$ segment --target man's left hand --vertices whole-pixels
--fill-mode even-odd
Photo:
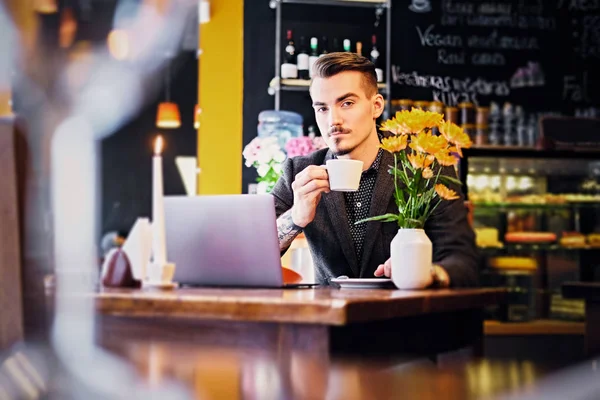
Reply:
[[[391,258],[387,258],[389,259],[383,264],[380,264],[376,270],[374,274],[377,277],[385,276],[387,277],[391,277]]]
[[[432,268],[431,281],[425,286],[427,287],[431,286],[435,284],[440,287],[449,287],[450,283],[450,278],[446,270],[442,267],[438,265],[433,265]],[[392,273],[391,270],[391,258],[387,258],[389,259],[383,264],[379,265],[374,274],[377,277],[385,276],[391,278]]]

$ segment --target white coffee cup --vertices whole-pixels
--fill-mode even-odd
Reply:
[[[363,167],[363,162],[359,160],[335,159],[327,160],[325,168],[327,169],[329,177],[330,190],[335,191],[340,191],[349,192],[358,190]]]
[[[160,263],[149,262],[147,269],[147,275],[148,281],[155,283],[168,283],[172,281],[174,275],[175,269],[175,263],[158,264]]]

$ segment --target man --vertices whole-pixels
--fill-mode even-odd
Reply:
[[[272,191],[275,201],[281,254],[283,254],[297,235],[304,230],[312,254],[317,282],[328,285],[330,279],[342,275],[352,278],[369,278],[375,276],[391,276],[390,244],[398,229],[397,224],[372,221],[355,225],[355,221],[368,217],[398,211],[392,195],[394,185],[392,176],[388,172],[388,166],[393,164],[393,155],[380,149],[380,141],[375,122],[384,110],[384,98],[378,93],[375,66],[367,58],[349,52],[324,55],[316,61],[310,91],[317,123],[328,148],[317,151],[307,156],[290,158],[284,163],[282,175]],[[426,223],[425,230],[433,245],[433,266],[430,285],[443,286],[472,286],[477,284],[477,266],[474,234],[467,221],[467,214],[462,197],[458,200],[442,202]],[[359,190],[352,193],[330,191],[327,172],[323,165],[331,158],[362,160],[364,164]]]

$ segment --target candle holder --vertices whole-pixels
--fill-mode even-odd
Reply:
[[[173,282],[173,278],[175,270],[175,263],[167,262],[158,262],[152,261],[148,263],[146,271],[146,276],[141,285],[145,288],[172,289],[177,287],[179,283]]]

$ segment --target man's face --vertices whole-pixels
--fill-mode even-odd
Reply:
[[[376,135],[374,120],[383,112],[383,97],[379,94],[368,95],[365,91],[366,87],[363,81],[363,76],[360,72],[352,71],[347,71],[328,78],[314,78],[310,89],[317,124],[324,139],[330,149],[338,156],[349,154],[360,147],[372,134]]]

